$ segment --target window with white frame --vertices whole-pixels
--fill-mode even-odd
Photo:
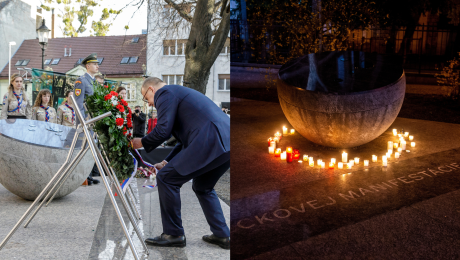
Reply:
[[[221,54],[229,54],[230,52],[230,38],[227,38],[225,42],[224,46],[220,53]]]
[[[183,75],[162,75],[162,80],[168,85],[183,85]]]
[[[230,74],[219,74],[218,76],[219,80],[218,89],[220,91],[230,91]]]
[[[163,43],[163,55],[174,56],[181,55],[185,55],[185,48],[187,41],[187,39],[180,39],[176,40],[164,40]]]
[[[131,83],[127,83],[123,86],[126,88],[127,96],[127,101],[135,101],[136,99],[136,91],[135,84]]]

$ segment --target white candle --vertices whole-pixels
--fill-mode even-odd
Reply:
[[[303,155],[303,160],[306,161],[308,160],[308,155]]]
[[[412,141],[414,138],[414,136],[410,135],[409,137],[410,138],[408,139]]]
[[[297,162],[301,163],[304,161],[300,160]]]
[[[415,142],[411,142],[411,147],[415,147]]]
[[[317,161],[318,166],[320,166],[322,161],[323,160],[319,159]]]
[[[369,160],[364,160],[364,165],[365,167],[369,166]]]
[[[398,148],[399,144],[398,143],[394,143],[394,147],[395,149]]]
[[[352,166],[354,166],[354,160],[349,160],[349,163],[348,164]]]
[[[359,164],[359,158],[357,157],[354,158],[354,163],[357,164]]]
[[[402,140],[401,145],[402,150],[406,150],[406,143],[407,142],[403,141]]]
[[[274,140],[270,142],[270,146],[273,147],[274,151],[276,148],[276,141]]]
[[[276,143],[279,143],[279,138],[277,137],[275,137],[274,140]]]
[[[271,147],[268,147],[269,154],[274,154],[275,148],[273,146],[269,146]]]
[[[387,167],[387,161],[383,161],[382,164],[384,167]]]
[[[409,136],[409,132],[405,132],[404,135],[404,137],[408,137]]]
[[[398,137],[402,137],[402,134],[398,134]]]
[[[393,135],[396,136],[397,136],[397,129],[393,129]]]
[[[386,155],[387,159],[391,158],[391,153],[387,152]]]
[[[325,162],[321,162],[321,168],[325,168]]]
[[[338,164],[338,169],[343,169],[343,164],[344,163],[340,162]]]
[[[382,161],[387,161],[387,156],[382,156]]]
[[[401,146],[400,148],[399,146],[398,151],[401,155],[402,150]]]
[[[294,134],[295,132],[294,128],[293,130],[292,128],[290,131],[291,134]]]
[[[343,163],[347,163],[348,162],[347,158],[348,160],[347,155],[347,154],[348,153],[344,152],[342,154],[342,161]]]
[[[400,155],[399,152],[395,152],[395,158],[399,158]]]
[[[331,162],[334,164],[336,164],[336,159],[335,158],[331,158]]]
[[[314,162],[312,159],[310,162],[309,160],[309,165],[310,167],[314,167]]]
[[[394,149],[388,149],[388,154],[392,154],[393,150]]]
[[[392,141],[388,141],[388,148],[386,149],[392,149],[393,147],[393,142]]]
[[[347,163],[346,166],[347,169],[351,169],[353,165],[351,163]]]
[[[287,130],[288,130],[284,125],[283,127],[283,134],[287,134]]]
[[[282,154],[281,152],[281,157],[280,155],[281,160],[286,160],[286,152],[285,150]]]
[[[377,162],[377,156],[376,155],[372,155],[372,162]]]
[[[309,160],[310,162],[315,160],[314,159],[313,157],[309,157]]]

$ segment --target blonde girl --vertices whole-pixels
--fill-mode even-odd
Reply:
[[[8,93],[5,94],[3,98],[3,107],[1,113],[0,119],[20,118],[21,119],[31,119],[32,115],[32,111],[31,104],[24,89],[23,84],[23,78],[18,74],[16,73],[11,76],[10,84],[8,88]]]

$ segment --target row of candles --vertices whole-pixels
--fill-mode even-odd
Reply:
[[[276,148],[277,142],[278,144],[283,135],[277,132],[274,138],[268,138],[268,148],[269,154],[274,154],[275,157],[280,157],[281,160],[285,160],[290,163],[294,160],[298,160],[299,164],[304,161],[308,161],[310,167],[314,167],[314,158],[307,155],[303,155],[303,160],[299,160],[300,158],[300,154],[298,149],[294,149],[291,147],[287,147],[286,151],[282,152],[280,148]],[[399,142],[388,141],[388,150],[385,156],[382,156],[382,166],[388,166],[388,158],[391,158],[392,152],[393,154],[393,149],[397,149],[397,152],[395,152],[395,158],[398,159],[402,153],[403,150],[410,151],[406,149],[407,144],[404,137],[409,137],[410,142],[415,138],[407,132],[402,131],[402,132],[398,134],[397,129],[393,129],[393,136],[399,136]],[[339,169],[351,169],[355,164],[359,165],[360,158],[356,157],[352,160],[348,160],[348,155],[345,151],[342,154],[342,161],[337,164]],[[331,161],[329,163],[329,169],[334,169],[336,162],[336,158],[331,158]],[[317,165],[321,167],[321,168],[325,168],[326,164],[322,159],[317,159]],[[372,155],[372,162],[378,162],[378,159],[377,155]],[[288,133],[287,128],[283,125],[283,134],[285,135]],[[369,166],[369,160],[364,160],[364,166],[367,167]],[[411,142],[411,147],[415,147],[415,142]],[[290,130],[291,135],[295,133],[294,129]]]

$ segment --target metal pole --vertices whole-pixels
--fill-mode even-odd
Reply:
[[[122,227],[123,231],[132,251],[133,255],[136,260],[140,260],[136,250],[127,228],[124,222],[123,218],[115,200],[114,196],[110,190],[109,184],[104,173],[104,170],[98,157],[96,150],[97,149],[94,144],[94,140],[92,140],[88,129],[87,128],[85,120],[81,114],[81,113],[77,106],[75,110],[77,116],[79,120],[83,126],[83,130],[90,146],[91,151],[98,169],[101,174],[102,179],[108,193],[109,197],[116,212],[118,218]],[[74,96],[70,96],[73,104],[77,104],[75,100]]]
[[[9,43],[9,72],[8,77],[9,75],[8,80],[8,85],[10,84],[11,80],[11,43]]]
[[[5,238],[0,245],[0,250],[5,246],[8,241],[25,219],[30,213],[31,211],[44,195],[59,176],[68,163],[69,160],[73,153],[78,137],[79,132],[77,128],[77,130],[74,136],[66,161],[64,163],[58,171],[53,177],[42,191],[23,215],[13,228],[8,234]]]
[[[136,214],[137,218],[140,220],[142,219],[139,212],[138,211],[136,205],[136,200],[135,202],[134,195],[132,193],[131,189],[128,188],[127,190],[128,196],[129,197],[128,202],[132,202],[130,203],[129,203],[131,207]],[[127,186],[130,187],[130,185]]]
[[[45,51],[42,45],[42,70],[44,70],[44,51]]]

